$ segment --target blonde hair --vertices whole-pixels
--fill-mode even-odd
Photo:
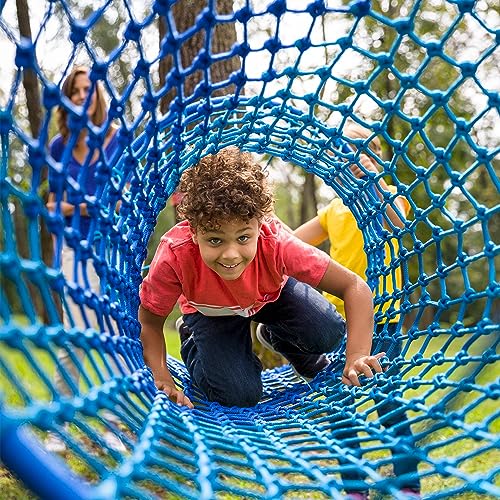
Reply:
[[[354,122],[348,122],[343,129],[343,134],[345,138],[358,139],[363,139],[365,140],[369,138],[373,135],[372,131]],[[372,152],[380,158],[382,158],[382,148],[380,140],[378,137],[374,137],[367,146]],[[357,146],[353,144],[353,145],[357,150]]]
[[[103,124],[107,117],[107,106],[102,85],[101,82],[96,82],[94,90],[95,94],[95,111],[90,117],[93,124],[99,126]],[[85,66],[75,66],[64,81],[61,90],[62,94],[70,99],[71,97],[77,76],[82,74],[89,75],[89,68]],[[67,111],[61,104],[56,111],[56,121],[59,132],[63,138],[65,144],[70,134],[67,117]]]

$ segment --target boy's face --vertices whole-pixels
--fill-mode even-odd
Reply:
[[[247,222],[235,221],[222,223],[217,231],[212,231],[204,232],[200,230],[193,231],[193,241],[198,244],[201,256],[206,265],[220,276],[223,280],[235,280],[240,277],[244,270],[255,257],[257,249],[257,245],[260,228],[260,224],[257,219],[253,219]]]

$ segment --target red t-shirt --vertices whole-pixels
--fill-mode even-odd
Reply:
[[[261,227],[255,257],[237,280],[224,280],[204,263],[197,244],[193,242],[187,220],[179,223],[162,236],[148,273],[141,286],[140,297],[142,306],[153,313],[162,316],[168,315],[178,300],[183,315],[197,311],[207,316],[222,316],[239,315],[247,317],[254,315],[266,304],[277,300],[289,276],[315,287],[322,280],[331,259],[326,253],[301,241],[285,230],[278,220],[272,219],[264,222]]]

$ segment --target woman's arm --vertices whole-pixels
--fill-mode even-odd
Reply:
[[[69,216],[74,214],[75,210],[75,206],[63,200],[59,203],[61,208],[61,212],[64,217]],[[46,206],[49,211],[54,212],[56,211],[57,204],[56,199],[54,193],[49,193],[47,202]],[[87,205],[86,203],[82,203],[79,205],[80,211],[80,215],[84,216],[88,216]]]
[[[163,329],[166,316],[159,316],[147,310],[141,305],[139,308],[139,313],[138,318],[141,324],[141,333],[140,338],[142,342],[145,363],[149,366],[153,374],[156,387],[160,390],[164,391],[171,400],[182,406],[186,406],[190,408],[194,407],[188,397],[184,395],[183,391],[177,388],[168,368],[166,359],[167,353]]]
[[[319,221],[319,217],[317,216],[302,225],[297,228],[293,233],[297,237],[301,240],[311,245],[315,246],[319,245],[328,239],[328,234],[322,227]]]
[[[336,296],[344,301],[347,325],[346,361],[342,379],[345,384],[360,386],[359,375],[364,375],[370,378],[373,377],[373,372],[383,372],[378,360],[386,354],[380,353],[374,356],[370,355],[371,351],[374,324],[373,320],[374,316],[372,293],[365,281],[360,277],[332,259],[326,271],[318,286],[321,290]]]

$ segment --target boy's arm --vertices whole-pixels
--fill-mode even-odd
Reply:
[[[141,305],[139,308],[138,318],[141,324],[141,333],[140,338],[142,342],[145,363],[149,366],[153,374],[156,387],[160,390],[164,391],[171,400],[182,406],[186,406],[190,408],[194,407],[188,397],[184,395],[183,391],[177,388],[168,368],[166,358],[167,354],[165,340],[163,332],[163,327],[166,317],[154,314],[146,309]]]
[[[383,372],[378,360],[386,354],[380,353],[374,356],[370,354],[371,350],[374,325],[373,321],[374,315],[372,293],[370,289],[363,279],[357,275],[336,262],[331,260],[323,278],[318,285],[321,290],[343,299],[345,307],[347,326],[346,364],[343,373],[342,380],[345,384],[360,386],[359,375],[364,375],[369,378],[373,377],[373,372]]]

